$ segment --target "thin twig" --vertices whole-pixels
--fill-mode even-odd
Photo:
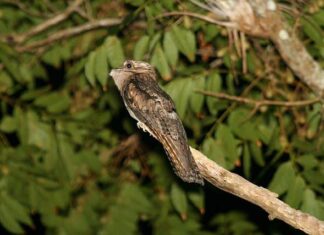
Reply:
[[[74,12],[79,6],[83,1],[84,0],[75,0],[66,10],[59,14],[53,17],[36,26],[30,30],[24,33],[16,35],[11,35],[10,39],[15,43],[20,44],[24,42],[30,38],[31,37],[42,32],[51,27],[63,21],[70,16],[70,14]]]
[[[95,21],[86,23],[82,25],[72,28],[65,29],[52,34],[48,38],[41,40],[33,42],[25,46],[21,46],[16,48],[19,52],[31,51],[34,49],[48,45],[59,40],[65,39],[70,37],[75,36],[84,32],[99,28],[103,28],[111,26],[120,24],[122,21],[122,19],[116,18],[109,18],[105,19],[97,20]]]
[[[223,93],[216,93],[207,91],[197,90],[197,92],[207,96],[223,99],[227,100],[246,104],[251,105],[258,107],[265,106],[277,106],[290,107],[294,107],[305,106],[320,102],[320,98],[316,98],[308,100],[296,101],[288,101],[268,100],[255,100],[243,97],[238,96],[234,96]]]
[[[268,213],[269,213],[269,219],[272,220],[276,218],[281,220],[288,224],[309,234],[315,234],[317,235],[324,234],[324,222],[319,220],[313,216],[292,208],[288,205],[277,198],[278,195],[262,187],[260,187],[246,180],[238,175],[226,170],[194,148],[190,149],[201,173],[206,180],[218,188],[237,196],[254,204],[260,207]]]
[[[234,26],[229,22],[217,20],[207,16],[196,13],[190,12],[180,11],[182,12],[176,11],[172,11],[174,12],[167,12],[157,16],[154,18],[159,18],[171,16],[190,16],[210,23],[217,24],[227,27],[229,27],[230,28]]]

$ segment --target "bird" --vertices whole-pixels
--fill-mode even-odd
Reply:
[[[174,171],[182,180],[188,183],[196,183],[204,185],[204,180],[193,157],[187,142],[187,136],[181,121],[176,111],[175,104],[169,95],[159,87],[157,79],[157,74],[153,66],[148,63],[142,61],[126,60],[121,68],[111,70],[110,75],[113,79],[119,91],[125,105],[131,117],[137,121],[137,126],[145,132],[147,132],[158,141],[162,144]]]

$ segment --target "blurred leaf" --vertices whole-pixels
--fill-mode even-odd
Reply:
[[[125,58],[122,46],[120,41],[117,37],[113,36],[108,36],[104,43],[105,51],[106,51],[108,60],[110,64],[113,68],[116,68],[121,66],[125,59]]]
[[[255,143],[257,142],[251,142],[250,145],[250,152],[252,157],[259,166],[265,166],[265,162],[264,157],[261,150],[261,146],[259,146]]]
[[[10,77],[6,72],[2,71],[0,71],[0,92],[7,92],[9,88],[10,89],[13,85],[13,82]]]
[[[91,52],[88,58],[88,60],[85,65],[85,74],[90,84],[93,86],[95,85],[95,56],[96,56],[95,52]]]
[[[152,38],[149,43],[149,51],[151,52],[155,47],[158,42],[159,42],[162,35],[159,31],[158,33],[157,33],[153,36],[152,37]]]
[[[303,26],[303,29],[307,36],[319,45],[323,46],[324,41],[323,40],[322,30],[321,29],[319,25],[317,25],[317,22],[312,20],[311,21],[309,17],[306,21],[306,19],[302,19],[301,22]]]
[[[95,63],[94,68],[94,72],[99,82],[102,86],[105,86],[107,82],[108,78],[108,70],[109,70],[107,58],[107,54],[106,47],[103,47],[96,51],[94,62]],[[92,85],[94,85],[93,83]]]
[[[227,165],[225,159],[225,155],[224,150],[220,144],[213,139],[211,138],[206,138],[203,143],[202,146],[202,152],[209,158],[213,160],[218,164],[224,167],[228,166]]]
[[[307,188],[306,189],[303,194],[303,199],[301,207],[301,210],[315,216],[316,217],[320,218],[320,209],[321,209],[317,200],[314,192],[311,190]]]
[[[217,132],[217,138],[220,142],[223,149],[223,151],[229,162],[234,165],[235,161],[237,160],[239,156],[238,153],[237,146],[239,142],[235,139],[231,131],[228,126],[222,124],[218,127]]]
[[[6,204],[1,203],[0,206],[0,221],[3,226],[9,231],[16,234],[22,234],[23,232],[23,231],[17,220],[15,220],[14,216],[10,208],[5,205]]]
[[[5,132],[10,133],[11,133],[15,131],[17,127],[16,119],[14,117],[6,116],[1,120],[0,129],[1,130]]]
[[[297,176],[294,180],[294,181],[290,186],[288,190],[288,192],[285,198],[285,200],[288,204],[294,208],[298,208],[302,200],[303,194],[304,190],[305,192],[306,185],[304,180],[299,176]]]
[[[207,77],[206,86],[206,90],[211,92],[215,92],[216,93],[221,91],[222,85],[222,81],[220,76],[217,72],[213,72]],[[219,110],[219,100],[216,98],[212,97],[208,97],[206,98],[207,106],[209,111],[212,115],[216,115]]]
[[[247,143],[244,144],[243,157],[243,167],[244,175],[247,177],[245,178],[250,178],[251,166],[251,157],[248,145]]]
[[[288,162],[281,164],[278,168],[273,178],[272,179],[268,188],[272,191],[273,191],[281,195],[288,191],[289,187],[292,185],[295,180],[295,172],[294,170],[291,162]]]
[[[178,79],[168,83],[165,87],[166,92],[169,94],[175,103],[176,107],[176,110],[180,118],[183,119],[186,113],[189,103],[189,99],[192,92],[192,80],[190,79]]]
[[[196,61],[195,60],[196,46],[196,42],[194,33],[192,31],[173,25],[171,31],[171,35],[176,45],[180,52],[181,52],[192,62]]]
[[[147,52],[149,43],[149,36],[145,35],[138,40],[134,48],[134,59],[137,60],[143,60],[144,56]]]
[[[188,194],[188,198],[193,205],[198,209],[199,209],[200,213],[203,214],[205,213],[205,205],[204,194],[202,190],[198,191],[190,191]]]
[[[316,11],[315,14],[313,16],[314,21],[316,21],[320,26],[324,26],[324,10],[322,9],[318,9],[317,13]]]
[[[105,225],[103,229],[99,234],[134,234],[136,227],[136,223],[140,212],[150,213],[152,209],[152,205],[146,197],[138,186],[134,184],[127,184],[123,184],[123,185],[118,198],[118,203],[113,205],[109,212],[110,216],[108,221]]]
[[[247,110],[242,108],[238,108],[230,114],[229,119],[229,126],[234,133],[239,137],[245,140],[247,140],[256,141],[258,138],[258,134],[257,129],[255,123],[250,120],[246,119],[249,117],[249,113],[251,113]]]
[[[166,32],[164,35],[163,44],[163,49],[165,53],[167,59],[172,68],[175,69],[178,61],[178,49],[172,37],[170,32]]]
[[[310,154],[306,154],[308,155],[302,155],[304,156],[297,157],[297,162],[305,168],[306,170],[311,169],[317,167],[319,163],[317,159],[312,155]]]
[[[199,76],[197,77],[192,79],[192,85],[194,90],[193,90],[191,95],[190,98],[190,106],[192,110],[196,113],[199,113],[203,107],[204,99],[204,95],[195,92],[195,90],[203,90],[205,86],[205,79],[203,76]]]
[[[161,75],[164,80],[170,80],[171,78],[171,72],[168,64],[164,53],[159,43],[157,46],[156,46],[151,59],[151,64],[155,66]]]
[[[26,208],[21,205],[18,201],[6,194],[2,193],[1,198],[1,203],[5,204],[8,209],[10,209],[10,213],[12,213],[13,217],[18,221],[30,226],[32,225],[32,221],[28,213]]]
[[[183,220],[185,220],[187,217],[187,199],[185,191],[182,191],[184,190],[177,185],[179,184],[174,183],[171,187],[171,200],[173,205],[176,210],[180,215]]]

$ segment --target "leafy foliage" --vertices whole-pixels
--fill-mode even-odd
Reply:
[[[228,33],[224,28],[186,16],[162,17],[164,12],[186,10],[206,14],[189,1],[179,4],[171,0],[88,1],[64,20],[20,42],[17,37],[33,30],[35,26],[65,11],[71,1],[0,1],[0,147],[0,221],[3,232],[18,234],[44,232],[50,234],[214,234],[293,234],[283,223],[272,229],[266,215],[242,205],[242,201],[230,198],[227,194],[220,196],[215,188],[183,184],[175,176],[162,148],[145,134],[141,134],[141,139],[132,138],[138,131],[134,122],[126,112],[116,88],[108,77],[111,68],[119,67],[126,58],[149,61],[155,66],[161,78],[160,83],[175,101],[177,111],[186,128],[190,144],[201,149],[208,157],[230,170],[239,173],[260,185],[271,189],[290,205],[324,220],[324,144],[323,125],[321,121],[321,104],[312,104],[300,107],[262,106],[258,107],[202,95],[198,90],[244,97],[255,100],[265,99],[286,101],[311,99],[315,96],[283,64],[269,41],[258,39],[247,40],[247,56],[243,60],[238,52],[229,42]],[[304,16],[297,30],[312,56],[321,60],[324,54],[322,35],[324,12],[314,3],[303,9]],[[57,34],[62,29],[72,29],[96,19],[122,17],[122,22],[118,25],[85,31],[72,37],[65,37],[28,50],[30,44]],[[243,73],[244,62],[248,69]]]

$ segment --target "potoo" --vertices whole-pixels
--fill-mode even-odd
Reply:
[[[194,160],[187,143],[187,137],[183,126],[176,112],[174,104],[170,96],[163,91],[159,86],[157,82],[157,75],[153,67],[147,62],[127,60],[124,63],[122,68],[112,70],[110,74],[118,88],[123,99],[125,105],[129,113],[137,121],[137,126],[145,131],[149,132],[152,136],[162,144],[167,154],[175,173],[185,182],[204,184],[203,179]]]

